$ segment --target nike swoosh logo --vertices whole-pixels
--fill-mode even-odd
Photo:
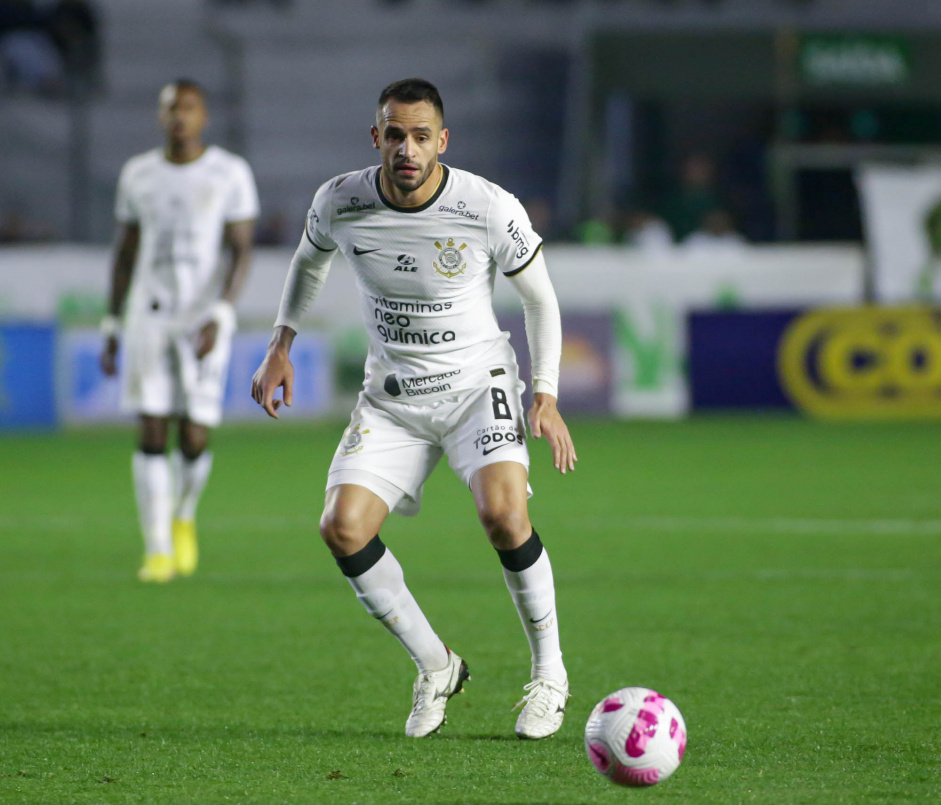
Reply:
[[[353,251],[354,255],[360,256],[366,254],[374,252],[381,250],[379,249],[361,249],[358,247],[354,246]]]
[[[544,620],[549,617],[552,613],[550,610],[547,614],[538,619],[536,619],[530,618],[529,621],[534,624],[538,623]]]
[[[497,445],[483,450],[482,453],[485,456],[503,447],[508,446],[512,442],[504,442]]]
[[[377,619],[381,621],[387,618],[393,611],[393,609],[390,609],[390,610],[383,614],[379,616],[377,616]]]

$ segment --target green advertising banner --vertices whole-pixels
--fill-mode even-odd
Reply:
[[[817,86],[845,86],[868,87],[901,86],[909,83],[912,76],[912,61],[910,44],[905,37],[888,35],[850,34],[811,34],[802,36],[797,54],[798,62],[798,75],[805,84]]]

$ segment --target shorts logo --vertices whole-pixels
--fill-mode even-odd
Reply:
[[[437,260],[433,262],[435,271],[449,279],[463,273],[467,266],[463,259],[462,252],[468,245],[463,242],[460,247],[456,247],[453,238],[449,238],[444,247],[436,240],[435,247],[439,249]]]
[[[510,425],[496,425],[477,431],[478,435],[474,442],[474,446],[485,456],[503,447],[513,444],[523,445],[525,441],[525,434],[514,426]]]
[[[341,455],[346,456],[361,452],[363,448],[363,435],[370,433],[368,429],[361,431],[358,423],[352,430],[348,430],[345,441],[342,446]]]
[[[457,204],[457,208],[460,210],[464,210],[466,207],[466,203],[460,200]]]

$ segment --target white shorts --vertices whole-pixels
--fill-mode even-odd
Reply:
[[[362,392],[331,464],[326,488],[348,483],[367,487],[383,500],[391,511],[411,517],[419,512],[424,483],[442,456],[446,454],[452,470],[468,487],[475,472],[484,466],[503,461],[512,461],[529,467],[524,414],[521,395],[523,389],[516,366],[504,366],[493,370],[489,386],[455,392],[435,400],[418,403],[403,402]]]
[[[126,325],[122,347],[123,351],[121,410],[149,416],[164,417],[170,416],[185,417],[198,424],[213,428],[221,422],[222,404],[234,330],[234,322],[220,321],[214,348],[201,359],[197,359],[195,352],[198,329],[190,333],[182,333],[161,317],[144,315]]]

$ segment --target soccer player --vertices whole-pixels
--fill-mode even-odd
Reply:
[[[339,248],[356,274],[370,344],[363,390],[330,467],[320,533],[365,608],[397,638],[419,668],[405,734],[421,738],[441,728],[447,702],[469,678],[467,664],[440,640],[406,585],[401,566],[377,534],[390,511],[413,516],[419,509],[423,484],[442,455],[471,490],[481,522],[502,563],[505,580],[532,650],[532,666],[515,729],[520,738],[541,739],[560,729],[569,692],[560,647],[553,578],[549,557],[528,517],[528,452],[517,362],[506,333],[499,329],[492,306],[492,287],[498,268],[523,297],[535,397],[528,415],[532,436],[549,440],[556,469],[573,470],[576,457],[570,434],[556,406],[561,340],[560,313],[537,237],[518,199],[483,178],[439,163],[450,134],[443,126],[443,105],[436,87],[419,78],[391,83],[380,95],[372,137],[382,165],[338,176],[318,189],[287,278],[273,338],[252,383],[252,397],[277,419],[276,389],[283,386],[283,403],[292,403],[293,369],[288,355],[304,309],[314,300],[326,277],[333,253]]]
[[[195,572],[198,558],[195,524],[197,505],[212,468],[212,455],[208,448],[209,429],[219,424],[231,339],[236,325],[234,304],[249,268],[258,200],[252,172],[245,160],[217,146],[203,144],[202,135],[209,119],[204,92],[193,80],[179,80],[164,87],[159,96],[159,119],[165,133],[165,145],[129,159],[121,171],[116,197],[117,240],[113,262],[108,316],[101,322],[105,342],[100,363],[105,375],[116,375],[119,338],[123,341],[122,408],[139,414],[139,443],[131,464],[146,554],[138,575],[143,582],[163,582]],[[179,448],[167,457],[170,418],[178,422]]]

